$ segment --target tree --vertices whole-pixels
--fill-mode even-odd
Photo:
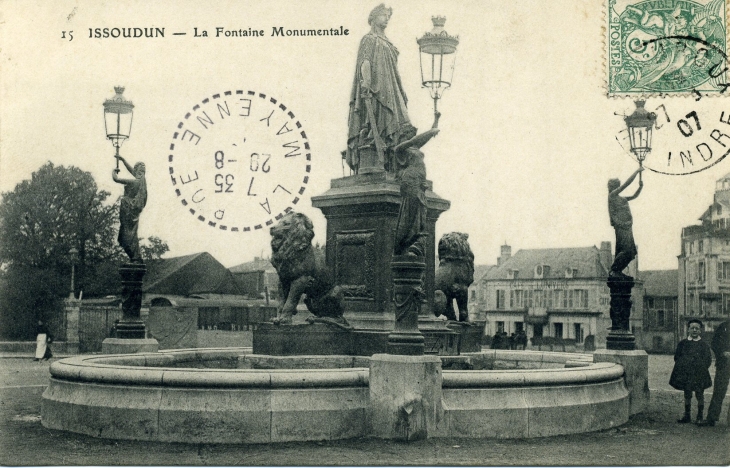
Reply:
[[[170,250],[168,244],[158,237],[154,236],[147,237],[146,243],[141,243],[140,248],[142,257],[145,262],[148,262],[160,260],[163,255]]]
[[[110,193],[99,189],[91,174],[75,167],[56,166],[50,161],[32,174],[31,178],[20,182],[12,192],[3,193],[0,202],[0,322],[0,330],[15,337],[38,319],[49,319],[49,315],[60,308],[60,300],[69,294],[72,262],[75,266],[75,292],[83,291],[86,297],[119,293],[121,288],[118,266],[128,260],[117,242],[119,203],[108,202]],[[158,259],[170,249],[159,237],[151,236],[142,247],[145,260]],[[79,253],[74,260],[69,252],[74,247]]]
[[[69,251],[74,247],[79,251],[76,264],[78,289],[82,289],[89,273],[88,267],[112,260],[119,255],[120,250],[115,241],[115,226],[118,210],[117,204],[104,204],[111,193],[99,190],[91,174],[74,167],[55,166],[49,162],[33,173],[30,180],[25,180],[18,184],[12,192],[4,193],[0,202],[0,262],[11,268],[20,265],[28,267],[54,271],[63,275],[69,275],[72,261]]]

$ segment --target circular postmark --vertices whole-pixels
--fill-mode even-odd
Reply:
[[[299,202],[306,189],[311,169],[311,156],[309,140],[301,122],[293,111],[277,99],[264,93],[248,90],[232,90],[214,94],[195,104],[179,123],[172,137],[168,158],[171,183],[176,195],[186,211],[199,221],[215,229],[232,232],[253,232],[272,225]]]
[[[644,167],[654,172],[667,175],[686,175],[700,172],[718,164],[730,155],[730,109],[726,112],[721,110],[712,97],[707,97],[707,93],[694,86],[710,82],[724,94],[730,86],[726,78],[728,73],[728,60],[725,51],[711,43],[697,37],[672,36],[660,38],[653,38],[636,45],[636,49],[654,53],[665,53],[670,49],[677,62],[675,73],[690,64],[686,76],[676,75],[672,82],[677,89],[689,90],[693,99],[667,99],[659,98],[647,100],[645,108],[657,115],[651,140],[651,151],[643,162]],[[623,127],[615,138],[629,156],[638,159],[632,152],[627,129]],[[630,114],[629,108],[623,111]]]

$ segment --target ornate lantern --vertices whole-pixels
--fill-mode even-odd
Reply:
[[[624,118],[627,128],[629,136],[631,151],[637,158],[641,166],[647,155],[651,150],[652,131],[656,121],[657,117],[655,113],[647,111],[644,107],[645,101],[641,100],[635,101],[636,109],[632,114]]]
[[[417,42],[419,46],[422,86],[428,88],[434,103],[434,111],[437,112],[437,102],[444,90],[451,86],[454,71],[456,50],[459,43],[458,36],[450,36],[444,29],[446,17],[436,16],[431,18],[434,26],[433,30],[424,34]]]
[[[116,93],[114,97],[105,101],[103,105],[104,109],[105,126],[107,137],[116,149],[116,155],[119,156],[119,149],[125,140],[130,136],[131,130],[133,111],[134,106],[132,102],[125,99],[123,95],[124,87],[118,86],[114,88]],[[117,169],[119,161],[117,158]]]

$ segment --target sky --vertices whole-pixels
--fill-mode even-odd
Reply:
[[[342,1],[179,1],[162,4],[138,1],[100,2],[66,0],[55,2],[5,1],[0,12],[0,192],[10,191],[46,162],[89,170],[101,188],[119,197],[123,189],[111,180],[114,150],[105,137],[102,103],[114,95],[113,86],[126,86],[125,96],[135,104],[132,134],[120,151],[131,162],[146,162],[149,198],[140,223],[140,237],[159,236],[170,245],[169,257],[207,251],[229,268],[270,252],[268,232],[232,233],[211,228],[192,217],[178,200],[170,181],[167,156],[171,138],[181,117],[206,96],[232,89],[262,90],[293,108],[307,131],[312,153],[310,180],[298,208],[315,222],[316,242],[325,243],[325,218],[308,198],[326,192],[332,179],[344,176],[340,153],[346,146],[348,104],[359,40],[368,32],[367,15],[378,2]],[[423,148],[429,177],[437,194],[451,202],[451,208],[438,219],[436,237],[451,231],[467,232],[478,264],[494,264],[505,241],[515,251],[525,248],[584,247],[614,240],[607,212],[607,179],[628,177],[638,166],[621,145],[624,116],[635,109],[631,99],[606,97],[605,6],[600,0],[450,1],[392,1],[393,15],[385,33],[400,51],[398,67],[408,99],[409,117],[420,130],[431,126],[434,106],[426,89],[421,88],[417,39],[432,28],[431,16],[446,16],[446,31],[460,37],[453,84],[439,103],[441,133]],[[730,172],[730,158],[698,173],[681,176],[644,172],[644,193],[631,203],[640,269],[676,269],[682,227],[695,223],[712,201],[715,180]],[[645,163],[659,167],[670,150],[676,153],[708,139],[712,129],[722,129],[721,112],[729,109],[727,98],[693,97],[649,97],[646,108],[654,109],[663,104],[673,121],[654,133],[655,149]],[[89,28],[165,27],[165,38],[89,39]],[[347,36],[271,37],[272,27],[288,28],[348,28]],[[701,117],[704,130],[687,139],[678,133],[673,124],[693,110]],[[215,37],[215,28],[264,30],[264,37]],[[208,31],[209,37],[193,37],[194,28]]]

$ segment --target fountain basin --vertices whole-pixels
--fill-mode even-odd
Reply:
[[[43,395],[42,422],[45,427],[86,434],[101,438],[202,443],[263,443],[285,441],[330,440],[368,436],[372,434],[369,358],[360,356],[258,356],[250,354],[250,348],[173,350],[146,354],[79,356],[53,362],[49,385]],[[612,363],[592,363],[592,356],[566,353],[491,351],[441,359],[444,364],[454,361],[474,367],[476,362],[510,363],[531,368],[499,370],[442,370],[439,377],[441,400],[436,427],[428,437],[532,437],[593,431],[621,425],[628,420],[628,392],[625,387],[623,366]],[[315,364],[320,368],[298,368]]]

